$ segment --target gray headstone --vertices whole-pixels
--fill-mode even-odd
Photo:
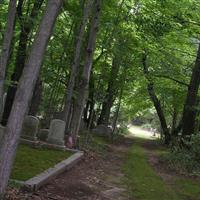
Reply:
[[[37,136],[39,140],[44,141],[46,141],[48,137],[49,133],[49,129],[40,129]]]
[[[55,119],[51,121],[49,132],[48,139],[47,137],[47,142],[53,144],[57,145],[64,146],[64,142],[65,128],[65,122],[61,120],[57,119]]]
[[[95,135],[103,136],[107,137],[108,135],[108,137],[111,136],[112,132],[112,128],[104,125],[99,125],[94,129],[92,129],[92,133],[97,134]]]
[[[34,140],[34,141],[37,140],[37,136],[39,124],[39,121],[37,117],[31,116],[26,116],[24,120],[23,125],[21,137],[25,139]]]

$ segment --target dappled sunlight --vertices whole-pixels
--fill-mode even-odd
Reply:
[[[129,128],[130,135],[135,137],[147,139],[154,140],[159,138],[159,134],[152,131],[145,130],[143,129],[139,126],[131,125]]]

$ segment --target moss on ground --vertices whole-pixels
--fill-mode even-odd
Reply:
[[[11,179],[15,179],[17,180],[24,181],[31,178],[49,168],[52,167],[59,162],[63,160],[68,158],[73,153],[69,152],[65,152],[56,150],[42,149],[38,149],[30,147],[26,145],[19,145],[14,165],[11,176]]]
[[[131,149],[127,156],[127,161],[124,166],[123,170],[125,174],[125,182],[130,192],[130,196],[139,200],[161,200],[159,199],[166,200],[200,200],[200,185],[194,181],[186,178],[182,179],[177,177],[176,182],[172,185],[167,184],[161,177],[157,175],[153,168],[149,164],[148,159],[144,151],[143,147],[141,147],[141,143],[136,143]]]

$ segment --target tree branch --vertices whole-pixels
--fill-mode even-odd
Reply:
[[[173,81],[181,85],[183,85],[189,87],[189,84],[186,83],[176,79],[172,77],[170,77],[166,75],[164,75],[154,74],[153,76],[155,77],[168,79]]]

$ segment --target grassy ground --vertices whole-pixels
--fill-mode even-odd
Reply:
[[[200,185],[193,180],[185,178],[176,177],[174,183],[170,184],[166,183],[156,172],[149,163],[147,155],[142,144],[141,139],[133,139],[136,141],[133,146],[128,153],[126,162],[124,165],[123,169],[125,176],[125,182],[130,192],[130,196],[135,199],[140,200],[161,200],[159,199],[166,200],[200,200]],[[156,153],[159,155],[159,150],[155,149]],[[162,155],[163,150],[160,152]],[[144,138],[143,141],[144,143]]]
[[[17,151],[16,159],[15,161],[13,171],[12,169],[11,179],[14,179],[24,181],[36,175],[53,166],[59,162],[69,157],[73,153],[69,152],[65,152],[54,150],[42,149],[38,149],[34,148],[24,145],[20,145]]]
[[[130,151],[127,158],[127,161],[124,167],[124,172],[126,176],[126,184],[127,184],[132,197],[136,197],[139,200],[160,200],[161,196],[163,200],[174,200],[179,199],[174,191],[170,189],[154,171],[149,165],[143,149],[138,145],[134,145]]]

